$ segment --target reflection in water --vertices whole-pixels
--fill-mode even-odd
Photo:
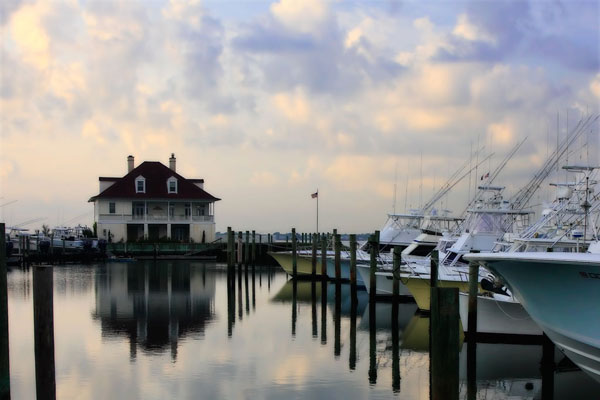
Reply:
[[[334,355],[337,359],[340,355],[341,347],[341,340],[340,336],[341,332],[341,283],[338,281],[335,285],[335,297],[334,320]]]
[[[206,325],[214,318],[215,276],[203,273],[204,268],[190,266],[189,264],[160,262],[156,263],[130,265],[114,265],[107,269],[105,275],[97,274],[96,279],[96,308],[93,316],[101,320],[103,336],[126,335],[130,340],[130,359],[135,360],[138,345],[148,351],[161,352],[169,346],[173,361],[177,356],[177,344],[179,339],[193,333],[203,333]]]
[[[316,283],[315,281],[311,281],[311,317],[312,335],[313,339],[318,337],[318,326],[317,315],[316,296],[317,298],[316,291]]]
[[[392,312],[391,316],[392,322],[391,326],[392,334],[392,383],[393,391],[396,393],[400,392],[400,376],[399,353],[399,329],[398,306],[398,302],[394,301],[392,305]]]
[[[333,396],[348,399],[427,398],[429,393],[428,318],[414,313],[414,305],[384,303],[370,304],[362,299],[368,294],[359,290],[354,297],[352,285],[318,282],[286,282],[284,274],[258,267],[258,286],[248,277],[248,284],[242,284],[237,269],[228,270],[220,265],[177,263],[108,264],[104,266],[66,266],[55,269],[54,315],[56,350],[56,395],[61,398],[235,398],[303,398],[328,399]],[[460,398],[493,399],[540,399],[543,385],[554,390],[554,398],[585,399],[599,392],[598,384],[566,361],[558,350],[553,361],[558,371],[541,373],[542,346],[478,343],[474,353],[468,353],[465,345],[460,355]],[[22,291],[9,292],[11,343],[11,394],[15,400],[35,398],[34,354],[32,310],[33,296],[24,300]],[[32,286],[30,273],[15,272],[9,279],[18,287]],[[83,296],[69,288],[82,287],[76,280],[87,280],[91,275],[92,284]],[[251,291],[253,312],[248,314],[248,295]],[[292,313],[295,336],[291,336],[289,323]],[[327,329],[334,333],[335,339],[327,343]],[[261,291],[260,284],[263,271],[267,282]],[[267,284],[272,285],[276,296],[267,293]],[[63,296],[55,289],[59,283],[62,289]],[[240,310],[244,323],[237,321]],[[134,362],[123,362],[129,355]],[[321,321],[319,325],[319,302],[321,306]],[[38,350],[36,358],[45,354]],[[349,346],[342,346],[349,337]]]
[[[327,342],[327,281],[322,279],[321,284],[321,344],[325,345]]]
[[[297,310],[297,280],[293,279],[292,282],[292,333],[293,338],[296,334],[296,330]]]
[[[351,284],[351,303],[350,326],[350,340],[349,363],[349,370],[356,370],[356,333],[357,307],[358,303],[357,292],[356,284]]]
[[[376,303],[373,301],[369,301],[369,313],[370,317],[369,322],[369,372],[369,383],[373,385],[377,380],[376,348],[377,339],[376,334]]]

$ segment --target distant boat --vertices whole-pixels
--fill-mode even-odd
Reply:
[[[312,274],[312,250],[301,250],[297,252],[297,274],[307,276]],[[293,256],[291,251],[287,251],[285,252],[269,252],[268,254],[274,258],[288,275],[293,275]],[[319,250],[317,253],[317,262],[315,274],[319,276],[321,275],[321,255]],[[327,251],[327,257],[334,255],[334,251]]]
[[[483,253],[466,255],[465,260],[478,261],[502,278],[529,314],[555,344],[579,367],[600,382],[600,317],[598,305],[600,301],[600,243],[596,242],[590,246],[590,253],[550,253],[532,252],[512,253]]]

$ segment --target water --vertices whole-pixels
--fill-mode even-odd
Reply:
[[[429,393],[428,319],[416,313],[415,304],[399,304],[398,329],[393,331],[392,304],[377,303],[374,325],[366,292],[358,291],[358,302],[352,305],[349,285],[298,282],[296,287],[276,268],[257,268],[229,279],[224,265],[178,261],[54,267],[54,322],[56,395],[60,399],[162,399],[166,398],[249,399],[309,398],[314,399],[428,399]],[[540,368],[542,348],[536,345],[478,344],[475,389],[470,394],[479,399],[540,399],[543,384]],[[31,269],[13,269],[8,275],[9,303],[11,393],[13,399],[31,399],[36,397],[35,363],[33,325],[33,290]],[[565,361],[557,351],[556,358],[560,371],[544,378],[554,392],[554,398],[588,399],[600,392],[600,385]],[[460,351],[460,398],[467,398],[467,353],[465,344]]]

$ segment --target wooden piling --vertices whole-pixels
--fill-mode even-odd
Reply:
[[[468,335],[469,341],[476,341],[477,331],[477,304],[478,286],[479,266],[478,262],[471,261],[469,264],[469,289],[468,312]]]
[[[248,265],[250,258],[250,232],[246,230],[245,252],[244,253],[244,262],[247,266]]]
[[[547,400],[545,399],[553,400],[554,396],[554,375],[556,367],[554,360],[555,348],[554,343],[550,340],[546,334],[543,334],[542,343],[542,359],[540,364],[542,377],[542,399]]]
[[[259,241],[258,252],[258,256],[259,258],[262,254],[262,234],[259,234]]]
[[[296,232],[295,228],[292,228],[292,264],[293,278],[295,279],[297,276],[297,249]]]
[[[232,266],[232,231],[231,227],[227,227],[227,264],[229,268]]]
[[[335,247],[334,256],[335,276],[336,280],[340,280],[341,278],[341,235],[336,233],[334,237],[334,241]]]
[[[311,275],[314,280],[315,275],[316,275],[317,255],[317,253],[316,234],[312,234],[311,236],[312,240],[311,241],[312,245],[311,264]]]
[[[432,400],[458,400],[459,388],[459,323],[458,288],[447,288],[431,287],[430,315],[430,387]]]
[[[5,223],[0,223],[0,252],[0,399],[10,399],[10,378],[9,355],[9,339],[7,287],[7,261],[5,237]]]
[[[321,277],[323,280],[327,279],[327,240],[325,236],[326,235],[323,235],[321,241]]]
[[[376,294],[376,280],[377,260],[378,246],[379,248],[377,237],[376,235],[371,235],[369,239],[370,249],[370,282],[369,286],[370,298],[374,301]]]
[[[439,258],[439,255],[438,250],[434,250],[431,252],[430,259],[430,287],[432,288],[437,287],[438,283]]]
[[[56,399],[55,374],[54,328],[53,321],[53,268],[37,266],[33,268],[33,302],[35,369],[37,399]]]
[[[62,254],[64,257],[66,250],[66,245],[64,237],[62,240]]]
[[[238,265],[242,263],[243,253],[243,235],[242,231],[239,231],[238,233],[237,246],[237,261]]]
[[[251,253],[251,263],[254,264],[256,260],[256,234],[254,230],[252,230],[251,235],[252,241],[251,246],[252,244]]]
[[[401,250],[400,246],[394,246],[393,249],[393,289],[392,294],[393,292],[394,301],[397,302],[399,294],[399,287],[401,259]]]
[[[54,234],[53,232],[50,236],[50,254],[53,255],[54,253]]]
[[[357,245],[356,238],[356,234],[350,234],[349,241],[350,239],[350,280],[351,284],[355,285],[357,281],[356,258]]]

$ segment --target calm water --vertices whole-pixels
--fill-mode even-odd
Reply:
[[[364,399],[428,399],[429,390],[428,319],[418,315],[414,304],[400,304],[397,330],[392,330],[392,304],[377,303],[374,326],[370,322],[367,292],[358,292],[358,303],[352,306],[349,285],[340,285],[337,297],[335,284],[300,282],[295,287],[277,268],[260,268],[236,275],[232,282],[223,265],[188,262],[137,263],[54,267],[54,312],[56,393],[59,399],[158,399],[173,398],[240,399],[319,398]],[[542,378],[540,371],[541,345],[477,344],[476,399],[541,399]],[[14,269],[8,274],[9,300],[11,390],[13,399],[34,399],[36,394],[33,325],[33,290],[31,269]],[[554,380],[554,399],[599,398],[600,386],[580,371],[573,369],[557,352],[556,359],[561,371],[543,379]],[[466,348],[464,344],[460,356],[460,389],[462,397],[467,397]]]

